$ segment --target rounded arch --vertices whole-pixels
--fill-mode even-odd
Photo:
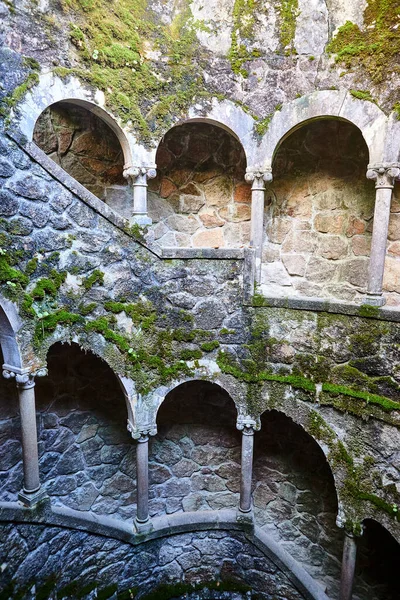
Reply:
[[[104,121],[116,135],[123,151],[125,167],[132,167],[132,153],[130,141],[127,135],[117,122],[115,118],[100,105],[100,95],[91,97],[89,92],[85,89],[77,78],[71,77],[65,81],[50,73],[40,75],[39,83],[26,96],[19,106],[18,115],[15,120],[18,120],[18,129],[32,142],[35,125],[37,120],[46,109],[59,102],[66,102],[80,106],[91,112]]]
[[[81,351],[85,353],[89,352],[104,363],[109,368],[116,380],[125,400],[127,412],[128,431],[131,431],[130,424],[135,422],[135,406],[137,402],[137,396],[135,382],[116,370],[114,361],[105,351],[106,344],[103,337],[95,332],[91,332],[90,339],[90,344],[81,342],[76,336],[72,337],[67,329],[64,329],[61,336],[59,332],[48,337],[45,344],[41,349],[41,354],[47,358],[52,347],[57,344],[72,346],[78,347]]]
[[[5,366],[14,367],[21,369],[23,368],[23,363],[16,335],[21,326],[21,322],[16,309],[13,303],[0,296],[0,343],[3,355]]]
[[[330,459],[330,454],[332,450],[340,440],[336,435],[333,429],[328,426],[331,439],[329,443],[319,438],[315,431],[321,431],[324,427],[316,427],[315,423],[322,423],[322,418],[314,408],[304,404],[290,403],[286,403],[284,409],[281,407],[274,409],[265,408],[260,415],[260,418],[272,410],[282,415],[301,428],[315,443],[323,454],[325,458],[328,467],[332,475],[334,483],[336,497],[338,501],[339,507],[341,500],[340,496],[341,482],[341,476],[337,469],[335,469]]]
[[[388,120],[386,116],[376,104],[354,98],[348,91],[340,91],[329,90],[317,92],[302,97],[284,105],[281,110],[275,112],[268,129],[257,151],[257,165],[264,170],[271,169],[273,158],[278,147],[289,134],[306,123],[317,119],[334,118],[349,122],[356,126],[361,132],[368,148],[370,163],[381,162],[385,154],[386,135]]]
[[[227,100],[220,102],[214,98],[211,103],[211,107],[206,110],[194,106],[189,109],[187,118],[181,120],[168,129],[165,130],[154,152],[154,158],[161,142],[165,135],[172,129],[179,126],[192,123],[206,123],[218,127],[222,129],[234,137],[241,145],[245,154],[247,165],[252,164],[256,149],[256,144],[253,133],[255,120],[240,107]]]
[[[383,600],[394,600],[400,597],[400,583],[398,577],[397,568],[400,558],[400,545],[398,539],[384,525],[374,518],[366,518],[363,522],[363,533],[357,542],[357,559],[354,592],[359,597],[363,597],[366,589],[371,588],[375,591],[374,598]]]
[[[133,413],[135,420],[132,435],[138,435],[142,431],[150,431],[155,433],[157,430],[157,415],[160,407],[169,393],[186,383],[200,381],[214,384],[228,394],[235,406],[238,415],[246,415],[246,408],[243,400],[246,396],[243,384],[239,384],[232,378],[219,373],[215,364],[210,361],[203,361],[202,362],[201,368],[195,370],[193,376],[175,380],[164,386],[160,386],[144,397],[137,395]]]

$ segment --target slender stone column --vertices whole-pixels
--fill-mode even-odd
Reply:
[[[137,500],[137,514],[135,520],[135,526],[137,531],[144,533],[150,531],[153,527],[149,514],[149,476],[148,453],[148,448],[149,436],[157,433],[157,426],[150,425],[138,428],[132,422],[128,420],[128,430],[137,442],[136,457]]]
[[[251,223],[251,233],[250,246],[255,249],[255,274],[256,282],[259,283],[261,278],[261,266],[262,250],[264,235],[264,211],[265,189],[265,182],[272,182],[272,171],[268,170],[263,172],[256,170],[248,169],[244,178],[248,183],[252,183]]]
[[[136,521],[140,526],[149,522],[149,510],[148,506],[149,486],[148,457],[148,444],[149,438],[147,434],[142,434],[137,440],[137,453],[136,457],[137,471],[137,514]]]
[[[386,249],[392,192],[395,180],[399,178],[400,172],[399,164],[388,164],[368,165],[367,178],[375,181],[376,195],[370,259],[366,303],[377,306],[381,306],[385,304],[385,300],[382,295],[382,286],[386,253]]]
[[[124,169],[123,174],[124,178],[128,179],[132,183],[133,191],[133,214],[132,221],[141,225],[150,225],[152,221],[147,214],[147,180],[156,177],[156,168],[140,167],[129,167]]]
[[[254,436],[254,432],[260,429],[259,423],[255,420],[248,416],[243,417],[239,417],[237,423],[237,429],[242,431],[241,475],[240,490],[240,497],[238,515],[238,520],[252,520],[252,504],[251,497],[253,462]]]
[[[345,533],[343,551],[341,577],[339,600],[352,600],[353,584],[356,564],[357,548],[357,543],[355,535],[351,532],[345,529]]]
[[[21,502],[27,506],[32,507],[45,497],[45,493],[40,484],[38,455],[37,434],[35,400],[35,376],[43,376],[48,372],[44,369],[34,373],[24,373],[3,369],[3,376],[8,379],[15,378],[17,386],[21,424],[22,443],[23,465],[24,481],[23,488],[18,497]]]

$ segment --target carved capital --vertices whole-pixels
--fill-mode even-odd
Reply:
[[[400,165],[397,163],[382,163],[378,164],[369,164],[366,176],[367,178],[375,181],[375,185],[376,189],[393,189],[395,181],[399,179],[400,175]]]
[[[35,377],[42,377],[47,375],[47,368],[42,368],[34,372],[30,372],[24,371],[20,369],[14,369],[5,364],[3,367],[3,377],[7,379],[15,379],[17,386],[26,389],[28,389],[35,386]]]
[[[259,431],[261,428],[261,424],[259,418],[255,419],[248,415],[244,416],[245,415],[239,415],[237,421],[236,427],[240,431],[245,435],[253,435],[255,431]]]
[[[131,179],[135,182],[140,179],[145,178],[146,180],[155,178],[157,174],[155,167],[145,167],[125,166],[123,173],[123,177],[127,179]]]
[[[263,170],[249,168],[246,172],[245,177],[246,182],[252,183],[252,190],[259,189],[264,190],[265,188],[264,182],[271,182],[273,178],[271,169],[267,169]]]
[[[142,425],[138,427],[134,425],[128,419],[127,424],[127,428],[133,439],[139,442],[143,442],[147,441],[149,436],[155,436],[157,433],[157,426],[153,424]]]

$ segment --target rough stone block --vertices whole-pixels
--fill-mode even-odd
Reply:
[[[192,242],[194,247],[204,247],[219,248],[225,246],[224,234],[221,228],[216,228],[209,230],[196,232],[192,238]]]
[[[304,276],[305,271],[306,267],[306,260],[304,256],[295,254],[291,255],[287,255],[283,254],[282,257],[282,261],[286,269],[290,275]]]

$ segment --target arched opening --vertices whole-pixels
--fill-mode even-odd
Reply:
[[[17,393],[15,380],[11,379],[6,379],[0,376],[0,501],[15,501],[18,493],[21,490],[23,477],[22,467],[21,431]],[[4,362],[4,358],[1,346],[0,348],[0,360],[2,365]]]
[[[108,365],[93,353],[83,351],[77,344],[65,345],[56,342],[50,349],[48,355],[48,377],[38,379],[36,387],[36,399],[39,422],[39,442],[40,468],[45,488],[53,503],[65,505],[78,510],[95,512],[101,514],[111,515],[116,518],[132,519],[135,513],[136,493],[135,447],[126,427],[127,414],[125,400],[118,380]]]
[[[41,149],[70,175],[108,205],[124,216],[128,217],[132,216],[132,198],[127,181],[123,177],[123,170],[125,161],[124,154],[126,150],[122,146],[115,131],[97,114],[87,108],[83,102],[79,104],[68,101],[62,101],[51,105],[40,115],[36,122],[33,135],[33,140]]]
[[[241,435],[236,429],[236,408],[229,394],[216,384],[203,381],[190,381],[175,388],[167,395],[158,412],[157,419],[158,435],[151,439],[149,458],[150,492],[149,508],[151,516],[183,511],[214,510],[237,507],[240,478],[240,453]]]
[[[328,596],[337,597],[338,585],[340,578],[341,560],[343,545],[343,534],[335,524],[338,506],[333,476],[324,454],[318,444],[304,429],[282,413],[272,410],[263,414],[261,420],[261,430],[255,436],[253,480],[253,496],[255,520],[257,524],[269,533],[317,580],[328,587]]]
[[[357,560],[354,591],[354,600],[397,600],[400,596],[400,584],[398,574],[398,566],[400,562],[400,545],[384,527],[374,520],[367,518],[364,522],[364,533],[358,540]]]
[[[375,195],[374,187],[366,178],[366,171],[369,158],[368,148],[360,130],[354,125],[346,121],[330,118],[320,118],[303,124],[287,134],[276,151],[273,164],[273,181],[266,208],[266,239],[263,250],[262,282],[266,293],[281,296],[315,296],[354,301],[362,297],[366,288]]]
[[[162,247],[238,247],[248,243],[250,238],[250,187],[244,180],[246,165],[245,153],[240,143],[234,135],[220,126],[203,122],[190,122],[171,128],[161,141],[156,154],[157,178],[149,183],[149,214],[153,220],[153,235]]]

